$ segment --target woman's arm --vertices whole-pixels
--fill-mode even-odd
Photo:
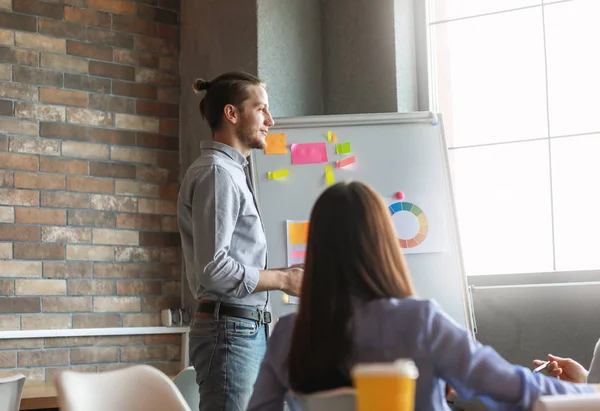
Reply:
[[[493,349],[482,345],[471,337],[467,330],[455,323],[436,303],[432,302],[429,307],[426,343],[430,349],[436,368],[436,373],[454,388],[460,398],[466,400],[478,396],[491,408],[498,409],[507,403],[526,409],[532,406],[536,399],[542,395],[589,393],[594,392],[594,387],[583,384],[571,384],[538,374],[534,374],[528,369],[510,364]]]
[[[288,316],[281,319],[274,328],[271,337],[269,338],[267,351],[261,365],[257,379],[254,386],[254,390],[247,411],[282,411],[285,397],[288,390],[287,383],[283,381],[278,377],[287,373],[282,370],[287,359],[288,345],[287,343],[293,331],[294,317]]]
[[[254,386],[254,390],[247,411],[253,411],[257,410],[264,411],[281,411],[283,408],[284,398],[287,390],[280,382],[277,377],[270,358],[268,350],[260,369],[258,377]]]

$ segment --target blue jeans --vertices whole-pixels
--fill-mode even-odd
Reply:
[[[234,317],[221,316],[217,318],[195,318],[190,334],[190,359],[196,371],[196,380],[199,386],[200,400],[200,411],[245,411],[253,391],[253,387],[263,358],[266,350],[266,328],[257,321]]]

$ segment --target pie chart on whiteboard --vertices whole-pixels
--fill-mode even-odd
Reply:
[[[403,249],[409,249],[417,247],[426,240],[429,230],[429,222],[426,215],[420,207],[412,203],[411,202],[396,202],[390,205],[389,209],[391,213],[393,222],[399,239],[400,245]]]

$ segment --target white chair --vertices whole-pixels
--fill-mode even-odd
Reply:
[[[0,411],[19,411],[23,388],[27,376],[20,374],[16,374],[11,376],[3,378],[0,378]]]
[[[292,393],[290,395],[301,408],[304,411],[355,411],[356,407],[355,390],[352,388],[339,388],[331,390],[319,392],[307,395]]]
[[[175,385],[181,393],[192,411],[198,411],[200,398],[198,385],[196,381],[196,373],[194,367],[190,366],[181,371],[175,378],[173,381]]]
[[[600,394],[587,394],[583,395],[568,395],[546,396],[541,396],[534,404],[532,410],[535,411],[595,411],[600,410]]]
[[[61,411],[191,411],[182,395],[169,377],[157,369],[148,365],[137,365],[117,370],[99,373],[85,373],[66,371],[60,374],[57,380],[58,399]]]

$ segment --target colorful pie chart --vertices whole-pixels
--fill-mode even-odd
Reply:
[[[428,232],[428,219],[421,209],[417,206],[408,202],[397,202],[390,205],[389,208],[392,216],[397,213],[404,212],[412,214],[417,220],[419,226],[417,234],[413,238],[407,239],[399,238],[400,244],[402,248],[412,248],[417,246],[423,242],[427,236]]]

